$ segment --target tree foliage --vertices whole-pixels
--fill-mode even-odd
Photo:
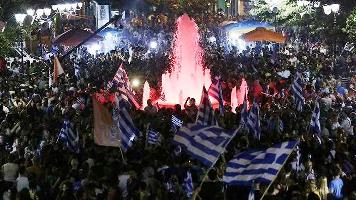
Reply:
[[[350,14],[346,20],[346,25],[344,29],[343,30],[348,36],[351,41],[355,43],[356,43],[356,8],[354,8],[352,12]]]
[[[278,0],[279,4],[272,5],[268,4],[266,0],[251,0],[252,9],[251,9],[250,13],[250,17],[263,21],[275,22],[275,20],[278,24],[282,24],[295,25],[298,23],[302,16],[306,14],[311,14],[313,10],[303,8],[303,7],[296,5],[296,1],[288,0]]]
[[[216,0],[150,0],[149,2],[158,7],[163,7],[168,11],[172,13],[180,14],[184,13],[188,13],[190,16],[199,15],[208,11],[216,2]]]

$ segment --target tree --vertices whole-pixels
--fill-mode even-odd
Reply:
[[[343,27],[343,31],[347,34],[349,38],[352,42],[356,43],[356,12],[356,8],[354,8],[352,12],[350,14],[346,20],[346,25],[344,29]]]

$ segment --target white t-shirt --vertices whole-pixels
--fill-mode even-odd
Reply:
[[[24,189],[26,188],[29,189],[29,182],[28,178],[23,176],[19,176],[16,180],[17,185],[16,183],[17,191],[19,192]]]
[[[17,164],[13,163],[7,163],[2,166],[3,176],[4,174],[4,179],[5,181],[14,182],[16,181],[17,173],[19,168]]]
[[[351,123],[351,119],[348,117],[347,117],[341,122],[340,126],[347,134],[352,136],[353,134],[354,136],[353,131],[353,127]]]

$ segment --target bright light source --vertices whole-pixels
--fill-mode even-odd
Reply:
[[[215,43],[216,41],[216,37],[212,36],[211,37],[210,36],[208,40],[210,41],[208,42]]]
[[[280,8],[283,3],[286,3],[285,0],[265,0],[265,1],[269,6],[272,11],[274,8]]]
[[[92,44],[90,47],[89,45],[87,49],[90,54],[95,55],[97,54],[97,52],[100,48],[99,44]]]
[[[310,3],[310,1],[304,0],[298,0],[297,3],[298,6],[308,6]]]
[[[158,47],[158,43],[155,41],[151,41],[149,45],[150,48],[152,49],[156,49]]]
[[[35,12],[36,11],[32,9],[28,9],[27,11],[27,15],[34,16]]]
[[[25,14],[15,14],[15,16],[16,22],[20,24],[21,25],[22,25],[27,15]]]
[[[332,11],[331,7],[328,5],[324,6],[323,7],[324,12],[326,15],[330,15]]]
[[[106,32],[105,39],[110,40],[112,40],[114,36],[113,35],[112,33],[108,32],[107,34]]]
[[[47,17],[48,16],[51,14],[51,9],[49,8],[44,8],[43,11],[44,9],[44,13]]]
[[[44,12],[44,9],[39,9],[36,11],[36,15],[40,17],[43,16]]]
[[[241,50],[247,49],[246,48],[246,42],[240,38],[241,36],[241,34],[234,31],[229,31],[228,34],[228,40],[231,45],[236,47]]]
[[[330,6],[333,13],[338,13],[340,8],[340,4],[331,4]]]
[[[133,79],[132,84],[133,87],[138,87],[140,84],[140,80],[138,79]]]

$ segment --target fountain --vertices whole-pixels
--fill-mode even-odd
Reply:
[[[162,75],[162,100],[159,100],[159,104],[166,105],[170,105],[179,104],[183,105],[187,97],[195,98],[198,104],[200,99],[202,88],[204,85],[208,88],[211,83],[210,74],[210,70],[207,69],[203,70],[203,50],[199,44],[200,36],[198,31],[198,27],[194,20],[190,18],[186,13],[177,19],[176,24],[177,31],[176,29],[173,51],[173,59],[171,60],[172,68],[171,72]]]
[[[243,104],[244,100],[244,98],[247,98],[248,90],[248,86],[246,80],[243,78],[241,82],[241,84],[238,89],[236,86],[232,89],[231,97],[231,101],[232,111],[235,112],[235,108]],[[247,107],[249,107],[249,103],[247,101]]]
[[[149,85],[147,81],[145,81],[143,91],[142,106],[142,108],[145,108],[147,105],[147,101],[150,97],[150,90]]]

